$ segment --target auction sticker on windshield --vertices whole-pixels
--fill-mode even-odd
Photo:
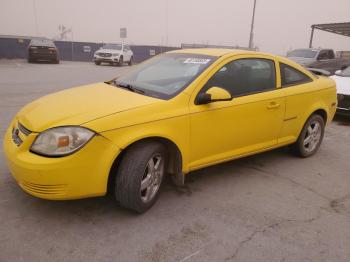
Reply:
[[[211,61],[209,60],[211,59],[207,59],[193,58],[187,58],[184,62],[184,63],[199,64],[206,64]]]

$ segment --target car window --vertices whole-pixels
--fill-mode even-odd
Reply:
[[[163,99],[170,99],[180,92],[185,88],[195,79],[213,62],[218,58],[213,56],[185,53],[167,53],[165,54],[159,55],[140,64],[133,70],[131,70],[117,78],[117,81],[125,84],[129,84],[145,92],[145,95],[149,95]]]
[[[230,62],[224,66],[212,76],[202,89],[201,93],[206,91],[212,87],[220,87],[226,90],[234,97],[270,90],[276,88],[275,64],[272,60],[256,58],[249,58],[247,59],[241,59]]]
[[[330,59],[334,59],[335,57],[333,50],[328,50],[328,58]]]
[[[315,58],[316,54],[317,54],[317,50],[303,49],[297,49],[288,53],[287,57],[296,57],[311,58]]]
[[[30,46],[44,46],[55,47],[55,45],[53,41],[48,39],[32,39],[30,42]]]
[[[320,60],[329,59],[329,54],[328,50],[321,50],[318,56],[319,61]]]
[[[107,49],[120,50],[122,49],[122,45],[120,44],[107,44],[103,46],[102,49]]]
[[[281,79],[282,83],[282,87],[300,84],[312,81],[312,79],[311,78],[300,71],[292,67],[282,63],[280,63]]]

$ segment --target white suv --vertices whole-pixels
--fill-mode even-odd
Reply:
[[[120,44],[106,44],[94,53],[94,57],[93,61],[94,61],[96,65],[100,65],[103,61],[104,62],[111,64],[117,64],[121,66],[124,62],[126,62],[130,65],[132,65],[133,57],[133,53],[128,45]]]

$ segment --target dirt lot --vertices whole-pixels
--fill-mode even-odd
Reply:
[[[184,189],[166,185],[156,205],[144,215],[136,215],[117,207],[110,198],[104,197],[74,201],[54,202],[31,197],[19,188],[7,169],[1,148],[0,157],[0,262],[29,261],[165,261],[244,261],[278,262],[325,261],[350,262],[350,119],[338,118],[328,127],[321,150],[312,158],[300,159],[293,156],[285,148],[204,169],[190,174]],[[0,65],[0,127],[1,142],[10,120],[20,108],[28,102],[45,94],[82,84],[107,80],[129,67],[96,66],[92,63],[64,62],[58,65],[48,64],[28,64],[21,60],[7,61],[1,60]]]

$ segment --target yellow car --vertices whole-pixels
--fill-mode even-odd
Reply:
[[[4,137],[4,147],[9,169],[23,190],[37,197],[54,200],[73,199],[105,195],[108,188],[114,192],[116,200],[121,206],[141,213],[150,208],[157,199],[165,175],[170,175],[176,184],[183,185],[185,174],[197,169],[290,144],[301,157],[311,156],[317,151],[323,138],[325,125],[331,121],[335,113],[337,103],[335,83],[331,79],[313,74],[297,64],[284,58],[262,53],[237,50],[215,49],[192,49],[172,51],[155,57],[142,63],[123,75],[110,81],[69,89],[43,97],[25,106],[13,119]]]

